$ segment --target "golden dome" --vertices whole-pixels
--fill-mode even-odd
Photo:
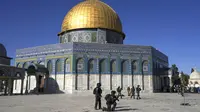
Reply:
[[[121,22],[117,14],[111,7],[104,3],[99,0],[85,0],[72,8],[65,17],[62,24],[62,32],[60,33],[67,31],[76,29],[89,28],[103,28],[116,31],[123,34]]]

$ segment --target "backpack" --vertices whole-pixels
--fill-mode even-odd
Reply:
[[[107,94],[105,97],[106,102],[111,96],[111,94]]]
[[[93,93],[95,96],[96,92],[96,88],[94,88]]]
[[[117,92],[121,92],[121,88],[117,88]]]

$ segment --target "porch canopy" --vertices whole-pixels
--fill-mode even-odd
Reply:
[[[49,71],[48,70],[44,65],[36,64],[32,64],[28,67],[27,72],[27,73],[29,76],[34,75],[40,74],[49,75]]]

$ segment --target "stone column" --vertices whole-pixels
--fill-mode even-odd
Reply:
[[[8,95],[11,96],[12,94],[12,79],[10,77],[8,80]]]
[[[108,56],[107,61],[107,69],[109,75],[110,75],[109,79],[110,78],[109,82],[110,90],[112,90],[112,79],[111,68],[110,70],[111,67],[110,62],[111,64],[110,60],[110,56]]]
[[[76,56],[77,55],[73,54],[72,59],[72,92],[77,89],[77,77],[76,68],[77,66],[76,63],[77,65],[76,60]]]
[[[9,81],[5,80],[5,85],[4,94],[6,95],[7,94],[8,82]]]
[[[22,79],[21,82],[21,95],[23,95],[23,84],[24,86],[23,82],[24,84],[24,79]],[[29,90],[25,91],[28,93],[27,91]]]

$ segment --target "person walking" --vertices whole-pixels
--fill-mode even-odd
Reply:
[[[129,86],[128,85],[127,90],[128,95],[129,97],[131,93],[130,89],[131,90]]]
[[[131,89],[131,99],[133,97],[135,100],[135,90],[134,85]]]
[[[122,89],[119,85],[117,89],[118,95],[122,100],[122,94],[121,93]]]
[[[140,98],[140,93],[141,89],[139,84],[136,89],[137,95],[137,100],[142,98]]]

